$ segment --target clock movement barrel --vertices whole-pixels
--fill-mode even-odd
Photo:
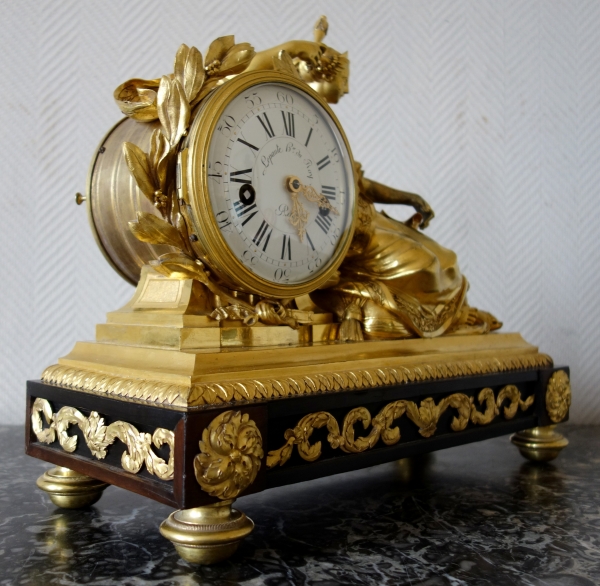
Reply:
[[[127,166],[123,153],[123,142],[131,142],[146,150],[153,130],[159,126],[159,122],[141,123],[129,118],[125,118],[116,124],[103,139],[91,162],[87,185],[87,196],[88,216],[93,234],[100,249],[108,262],[125,280],[134,285],[139,281],[142,266],[164,254],[173,250],[171,247],[150,244],[138,241],[129,229],[128,222],[136,220],[138,211],[156,214],[156,210],[139,189]]]

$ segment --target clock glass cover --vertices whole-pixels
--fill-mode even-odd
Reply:
[[[261,83],[241,92],[228,103],[218,120],[208,149],[207,174],[210,201],[217,225],[231,252],[254,274],[270,282],[282,284],[299,284],[313,279],[326,269],[334,257],[342,236],[349,230],[352,221],[355,195],[352,162],[344,141],[336,125],[322,106],[308,94],[284,83]]]

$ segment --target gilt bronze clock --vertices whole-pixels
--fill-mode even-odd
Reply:
[[[231,506],[235,498],[266,489],[509,433],[525,457],[541,460],[555,458],[567,442],[552,426],[567,419],[571,398],[569,371],[515,334],[491,333],[502,325],[492,314],[467,304],[468,281],[459,268],[456,255],[423,234],[434,212],[421,196],[387,187],[365,177],[329,104],[348,93],[349,58],[323,43],[328,23],[323,16],[315,26],[314,41],[294,41],[260,52],[228,35],[212,42],[205,57],[194,47],[180,46],[172,73],[153,80],[131,79],[115,89],[114,97],[125,117],[104,137],[92,160],[86,197],[89,219],[99,247],[117,272],[136,287],[132,299],[97,326],[95,342],[77,342],[73,350],[28,385],[26,453],[56,464],[37,481],[58,506],[75,508],[95,502],[110,483],[180,509],[166,518],[160,529],[188,562],[213,563],[230,556],[254,523]],[[410,205],[415,214],[401,223],[375,208],[378,203]]]
[[[341,126],[325,101],[301,80],[280,72],[252,72],[240,75],[210,97],[197,114],[179,155],[181,199],[189,202],[189,214],[193,221],[192,247],[199,257],[206,260],[231,287],[271,298],[289,298],[311,292],[327,281],[340,265],[350,245],[356,206],[356,196],[352,156]]]

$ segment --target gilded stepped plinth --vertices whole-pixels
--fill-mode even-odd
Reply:
[[[454,377],[495,373],[552,366],[552,359],[524,341],[520,334],[493,334],[483,338],[460,336],[431,339],[359,342],[351,344],[324,343],[238,350],[234,348],[202,349],[198,350],[136,346],[102,342],[78,342],[70,354],[44,372],[44,382],[102,395],[156,404],[167,408],[182,409],[244,401],[257,401],[327,392],[338,392]]]
[[[281,325],[272,326],[259,323],[249,327],[241,321],[212,319],[206,312],[206,293],[201,284],[191,279],[171,280],[144,266],[141,280],[132,299],[121,309],[107,314],[107,323],[97,325],[96,342],[78,342],[72,351],[43,373],[42,380],[46,383],[114,398],[157,405],[170,409],[185,410],[214,405],[349,391],[457,377],[497,373],[552,366],[552,360],[515,333],[480,336],[448,336],[427,339],[377,340],[343,343],[335,341],[338,327],[331,314],[297,309],[294,314],[299,324],[297,328]]]

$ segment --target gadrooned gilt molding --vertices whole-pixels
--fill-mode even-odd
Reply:
[[[535,369],[553,365],[552,359],[544,354],[519,354],[481,360],[470,360],[421,364],[413,366],[386,367],[374,369],[361,369],[325,372],[320,374],[305,374],[274,379],[270,378],[242,379],[219,383],[195,384],[189,387],[156,381],[113,376],[93,371],[77,369],[61,365],[49,366],[42,375],[44,383],[140,402],[159,404],[176,408],[252,401],[327,392],[338,392],[420,381],[433,380],[526,369]]]
[[[515,416],[519,408],[524,412],[534,403],[534,394],[523,400],[519,390],[515,385],[507,385],[495,396],[491,388],[482,389],[477,398],[480,406],[486,406],[483,412],[477,409],[474,398],[461,393],[456,393],[442,399],[436,404],[433,398],[426,398],[417,405],[414,401],[402,400],[389,403],[373,418],[366,407],[358,407],[351,410],[344,418],[341,432],[337,420],[329,413],[323,411],[305,415],[293,429],[286,430],[284,437],[286,442],[281,448],[269,452],[267,456],[267,467],[272,468],[286,463],[292,455],[294,446],[297,446],[299,455],[306,461],[313,462],[321,456],[321,441],[311,444],[309,440],[314,430],[326,426],[328,431],[327,440],[333,449],[340,449],[347,453],[359,453],[373,448],[380,439],[388,446],[398,443],[401,438],[400,427],[391,427],[395,420],[406,414],[409,419],[419,427],[419,433],[424,437],[430,437],[435,434],[440,417],[449,407],[457,410],[458,414],[452,420],[451,425],[452,431],[461,431],[465,429],[470,420],[475,425],[488,425],[499,415],[504,400],[510,401],[503,409],[504,418],[510,420]],[[371,425],[373,426],[367,436],[355,438],[354,424],[361,422],[365,430]]]
[[[250,419],[247,413],[243,414],[239,411],[226,411],[217,416],[203,432],[202,439],[199,443],[200,453],[194,459],[195,476],[202,489],[210,495],[222,499],[230,499],[236,497],[253,483],[259,470],[264,453],[262,447],[262,436],[254,421]]]
[[[569,410],[571,403],[571,387],[569,377],[564,370],[558,370],[552,374],[549,380],[546,391],[546,408],[549,418],[555,423],[561,422],[566,416]]]
[[[105,459],[108,448],[117,438],[128,446],[121,459],[122,467],[127,471],[135,474],[139,472],[145,462],[148,472],[163,480],[174,480],[174,433],[164,428],[157,428],[152,435],[138,431],[132,424],[122,421],[116,421],[105,427],[103,418],[94,410],[87,418],[75,408],[68,406],[62,407],[55,415],[50,403],[46,399],[36,398],[32,406],[31,417],[32,429],[38,440],[43,443],[52,444],[57,440],[63,449],[68,452],[75,452],[78,439],[75,435],[69,436],[67,430],[70,425],[78,425],[83,434],[86,444],[94,456],[99,459]],[[167,463],[152,451],[152,443],[157,449],[166,443],[170,449],[169,459]],[[42,413],[49,427],[43,428]]]

